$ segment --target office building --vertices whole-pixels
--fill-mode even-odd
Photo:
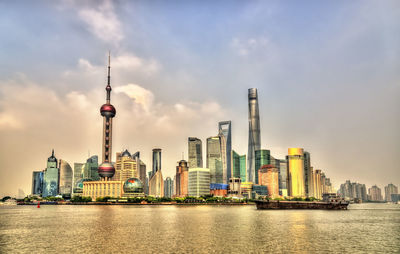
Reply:
[[[276,162],[279,163],[279,185],[280,195],[284,197],[288,196],[287,183],[287,161],[283,159],[276,160],[278,161]]]
[[[43,191],[42,196],[44,197],[53,196],[57,196],[59,193],[59,173],[58,162],[55,156],[54,155],[54,151],[53,149],[52,154],[48,159],[47,162],[47,167],[44,171],[43,182]]]
[[[255,151],[255,184],[259,184],[258,176],[258,172],[261,167],[265,165],[270,165],[271,163],[271,159],[270,152],[269,150],[261,149]]]
[[[73,174],[73,189],[75,188],[78,182],[82,179],[83,179],[83,170],[85,163],[74,163]]]
[[[173,194],[173,190],[174,188],[172,179],[169,177],[168,176],[164,182],[164,196],[168,198],[172,198]]]
[[[115,170],[115,175],[113,176],[113,180],[127,182],[125,181],[131,178],[139,178],[140,159],[136,156],[134,160],[128,150],[127,149],[121,153],[117,153],[116,157]]]
[[[188,195],[191,196],[198,197],[206,195],[210,195],[210,169],[204,168],[189,168],[188,183]]]
[[[154,174],[158,171],[161,170],[161,150],[160,148],[156,148],[152,150],[152,174]]]
[[[398,194],[398,189],[396,185],[395,187],[395,185],[391,183],[386,186],[385,187],[385,201],[390,202],[392,202],[391,195],[394,194]]]
[[[32,178],[32,195],[42,195],[43,181],[43,171],[33,171]]]
[[[189,156],[188,162],[188,166],[191,168],[201,168],[203,167],[202,150],[202,141],[199,139],[195,137],[189,137],[188,140],[188,158]]]
[[[161,169],[152,174],[151,178],[149,180],[149,195],[155,197],[164,197],[164,182],[162,174]]]
[[[98,172],[98,157],[99,156],[96,155],[92,156],[87,159],[85,164],[83,165],[82,178],[91,179],[94,181],[96,181],[100,180],[100,178]]]
[[[70,197],[72,195],[73,181],[73,172],[71,166],[64,160],[60,159],[59,162],[59,194],[61,195]]]
[[[207,143],[206,152],[207,156],[206,167],[211,170],[210,171],[211,183],[224,183],[223,178],[223,167],[221,149],[221,141],[220,143],[221,137],[219,136],[214,136],[216,137],[211,137],[207,139]]]
[[[259,169],[258,174],[259,185],[264,186],[266,186],[268,191],[268,196],[272,198],[276,198],[280,196],[279,193],[279,173],[277,168],[273,165],[264,165]],[[256,185],[253,185],[253,189],[254,187]]]
[[[232,138],[232,132],[231,121],[223,121],[218,124],[219,135],[221,138],[221,154],[223,165],[223,182],[224,184],[228,184],[230,178],[232,177],[231,166]]]
[[[248,155],[247,170],[247,175],[246,179],[250,182],[255,182],[255,151],[261,149],[260,125],[259,109],[258,104],[258,96],[256,88],[250,88],[248,91],[248,102],[249,110],[248,114],[249,120],[249,129],[248,148],[248,152],[247,157]]]
[[[298,197],[305,198],[306,196],[304,175],[304,154],[302,148],[289,148],[288,151],[287,162],[288,160],[288,188],[289,196],[294,197]]]
[[[306,151],[304,153],[304,174],[305,188],[306,196],[309,197],[313,197],[313,180],[311,162],[310,153]]]
[[[186,197],[188,194],[188,165],[187,161],[183,160],[181,160],[182,161],[179,161],[177,166],[176,169],[175,183],[176,181],[175,188],[175,195],[178,197]]]
[[[244,181],[246,181],[247,170],[246,165],[247,161],[246,160],[246,155],[240,155],[233,150],[232,149],[231,156],[231,165],[232,169],[231,170],[232,178],[240,178]]]

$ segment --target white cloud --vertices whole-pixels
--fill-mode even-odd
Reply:
[[[80,18],[87,24],[88,30],[92,33],[97,37],[102,40],[109,43],[117,43],[121,41],[124,37],[120,21],[118,20],[117,16],[114,11],[112,1],[106,0],[99,5],[95,8],[86,8],[80,9],[78,13]]]
[[[253,38],[245,39],[233,38],[231,43],[231,47],[235,50],[238,55],[242,56],[246,56],[254,52],[261,50],[266,50],[266,49],[268,45],[268,41],[266,38],[262,37],[260,38]]]
[[[126,95],[130,98],[134,100],[134,102],[142,106],[143,108],[147,113],[150,112],[154,100],[154,96],[152,92],[138,85],[134,84],[128,84],[128,85],[116,87],[114,90],[117,93],[122,93]]]

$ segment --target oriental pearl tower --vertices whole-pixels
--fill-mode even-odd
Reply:
[[[103,118],[103,134],[102,163],[98,168],[98,173],[102,180],[110,180],[115,173],[115,168],[111,162],[112,148],[112,119],[116,114],[116,110],[110,102],[110,94],[112,89],[110,85],[110,53],[108,59],[108,77],[106,89],[106,103],[101,106],[100,111]]]

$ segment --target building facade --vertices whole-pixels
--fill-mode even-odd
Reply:
[[[199,139],[195,137],[189,137],[188,140],[188,166],[192,168],[201,168],[203,167],[202,150],[202,141]]]
[[[279,165],[279,185],[280,195],[284,197],[288,196],[287,181],[287,161],[283,159],[279,159],[278,161]]]
[[[271,164],[271,160],[270,151],[265,149],[255,150],[255,184],[259,184],[258,173],[259,170],[262,166]]]
[[[313,197],[313,182],[312,170],[310,154],[309,152],[305,151],[304,154],[304,172],[305,188],[306,196],[309,197]]]
[[[33,171],[32,178],[32,195],[42,195],[43,183],[43,171]]]
[[[191,196],[198,197],[211,194],[210,193],[210,169],[204,168],[189,168],[188,183],[188,195]]]
[[[168,176],[164,182],[164,196],[168,198],[172,198],[173,194],[173,190],[174,188],[172,179],[169,177]]]
[[[221,153],[223,160],[223,182],[224,184],[228,184],[230,178],[232,177],[231,166],[232,138],[232,126],[231,121],[223,121],[218,124],[219,135],[221,138]]]
[[[55,156],[54,155],[54,151],[53,149],[52,154],[48,159],[47,162],[47,166],[45,170],[44,169],[43,182],[43,191],[42,195],[43,197],[56,196],[59,194],[59,173],[58,162]]]
[[[152,172],[154,175],[157,171],[161,170],[161,150],[160,148],[156,148],[152,150]]]
[[[211,137],[207,139],[207,145],[206,152],[207,156],[206,167],[211,170],[210,171],[211,183],[224,183],[223,180],[223,166],[221,148],[220,136],[214,136],[216,137]]]
[[[155,197],[164,197],[164,182],[161,170],[158,170],[153,174],[149,180],[149,195]]]
[[[117,153],[116,157],[115,170],[115,175],[113,176],[113,180],[117,181],[121,181],[125,182],[127,180],[131,178],[139,178],[139,173],[140,161],[138,157],[137,156],[134,160],[128,150],[126,150],[121,153]]]
[[[302,148],[289,148],[288,151],[288,188],[289,196],[294,197],[299,197],[303,198],[306,197],[304,173],[304,153]]]
[[[73,181],[73,172],[71,166],[64,160],[60,159],[59,162],[59,170],[60,174],[59,179],[59,194],[62,195],[66,196],[70,196],[72,195]]]
[[[372,187],[368,189],[369,199],[371,201],[383,201],[382,192],[381,194],[381,189],[376,185],[372,186]]]
[[[273,165],[263,165],[258,172],[259,185],[264,186],[266,186],[268,191],[268,196],[272,198],[276,198],[280,196],[279,191],[279,173],[277,168]]]
[[[395,187],[395,185],[391,183],[386,186],[385,187],[385,201],[389,202],[393,202],[391,198],[392,194],[398,194],[398,189],[396,185]]]
[[[259,109],[258,104],[258,96],[256,88],[250,88],[248,91],[248,104],[249,110],[248,114],[249,120],[249,131],[247,161],[247,181],[251,182],[255,182],[255,151],[261,149],[260,125]]]

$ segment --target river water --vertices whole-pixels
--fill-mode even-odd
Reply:
[[[34,206],[0,206],[0,253],[207,253],[259,253],[263,252],[290,253],[345,253],[400,253],[400,205],[388,204],[355,204],[350,206],[348,211],[300,210],[256,210],[255,206],[59,206],[43,205],[39,209]]]

